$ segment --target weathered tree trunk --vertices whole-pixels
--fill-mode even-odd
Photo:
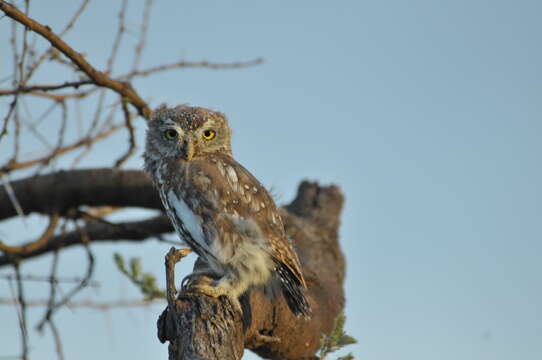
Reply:
[[[252,292],[250,299],[252,314],[251,327],[244,332],[241,317],[232,307],[228,300],[222,298],[216,299],[203,295],[192,294],[183,289],[177,298],[170,299],[170,303],[158,320],[158,335],[161,342],[169,341],[169,360],[200,359],[241,359],[245,347],[265,358],[278,359],[314,359],[322,335],[330,333],[335,319],[342,309],[344,304],[343,284],[345,272],[344,258],[339,246],[338,239],[339,218],[343,202],[343,198],[336,186],[322,187],[315,183],[303,182],[300,186],[296,199],[283,209],[283,218],[287,233],[291,237],[299,256],[308,285],[308,292],[313,310],[311,320],[294,317],[282,297],[272,306],[260,292]]]

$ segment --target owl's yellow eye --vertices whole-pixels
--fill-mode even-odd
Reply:
[[[169,140],[175,140],[178,136],[178,132],[176,130],[172,129],[167,129],[164,133],[165,138]]]
[[[211,140],[215,138],[216,134],[217,133],[213,130],[209,129],[203,132],[203,138],[207,140]]]

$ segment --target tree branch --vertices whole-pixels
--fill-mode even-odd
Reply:
[[[57,226],[58,222],[60,218],[57,214],[53,214],[50,218],[49,223],[46,229],[42,235],[37,240],[23,245],[17,246],[10,246],[0,242],[0,251],[11,254],[11,255],[20,256],[34,252],[47,245]]]
[[[158,304],[164,304],[164,299],[155,299],[147,301],[139,299],[129,300],[120,300],[108,302],[97,302],[90,299],[74,302],[70,301],[66,304],[68,307],[73,309],[78,308],[82,308],[106,311],[108,310],[117,309],[147,307]],[[39,299],[37,300],[29,300],[25,303],[27,307],[47,307],[49,300],[45,299]],[[0,298],[0,306],[18,306],[19,304],[17,300],[4,298]]]
[[[52,31],[50,27],[41,24],[29,17],[12,5],[3,0],[0,0],[0,9],[9,17],[22,24],[28,29],[37,33],[50,42],[52,46],[56,48],[66,56],[97,85],[108,88],[116,92],[123,97],[128,99],[142,117],[148,120],[151,115],[151,110],[147,104],[128,83],[117,81],[105,74],[97,70],[89,63],[85,59],[83,55],[77,52]]]
[[[139,77],[145,77],[157,73],[165,71],[183,68],[205,68],[215,70],[244,68],[259,65],[263,63],[265,59],[257,58],[253,60],[225,63],[218,63],[205,60],[201,61],[188,61],[182,60],[172,63],[154,66],[143,70],[134,70],[114,78],[117,81],[123,81]],[[21,93],[34,93],[35,95],[55,97],[53,96],[66,97],[83,97],[87,94],[95,89],[88,90],[87,92],[71,94],[62,94],[58,95],[44,94],[44,92],[64,89],[67,88],[73,88],[77,89],[82,86],[89,85],[93,85],[95,81],[87,79],[88,80],[71,81],[67,81],[57,84],[36,84],[24,86],[12,89],[0,89],[0,96],[15,95]]]
[[[105,139],[122,127],[119,125],[115,125],[93,136],[85,137],[71,144],[64,147],[57,147],[48,155],[38,158],[22,162],[10,161],[0,168],[0,173],[7,173],[16,170],[33,166],[40,164],[46,164],[58,156],[75,150],[84,146],[89,146],[95,142]]]
[[[133,170],[116,170],[108,168],[65,171],[61,171],[51,174],[36,176],[12,182],[11,187],[18,200],[21,207],[25,214],[35,213],[50,214],[57,212],[62,215],[66,213],[69,209],[76,208],[82,205],[93,206],[138,207],[161,210],[163,209],[157,193],[153,188],[150,179],[143,171]],[[17,215],[17,211],[9,198],[8,193],[5,189],[0,191],[0,221]]]
[[[26,86],[21,86],[14,89],[0,89],[0,96],[14,95],[24,93],[28,93],[36,91],[51,91],[63,89],[72,87],[77,89],[81,86],[86,85],[91,85],[95,83],[91,80],[84,80],[82,81],[67,81],[63,83],[57,84],[37,84]]]
[[[58,250],[77,245],[85,245],[87,241],[93,243],[100,242],[121,241],[140,242],[149,238],[172,232],[173,229],[166,216],[159,216],[146,220],[130,222],[110,223],[93,223],[88,225],[79,231],[68,232],[51,237],[48,242],[44,245],[27,252],[14,254],[7,252],[2,256],[0,256],[0,267],[26,259],[53,252]],[[81,233],[85,233],[86,237],[82,237]]]

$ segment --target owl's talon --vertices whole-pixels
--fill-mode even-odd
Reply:
[[[227,291],[224,287],[201,284],[195,284],[190,287],[191,290],[194,290],[201,294],[203,294],[214,298],[218,298],[222,296],[226,296],[232,305],[239,313],[243,313],[241,305],[238,299],[231,296]]]
[[[256,339],[262,343],[280,343],[281,341],[280,337],[265,335],[259,333],[256,333]]]
[[[205,272],[194,272],[190,274],[186,276],[185,276],[181,282],[181,287],[184,289],[189,289],[193,287],[194,285],[192,284],[197,284],[202,283],[207,284],[211,284],[215,281],[208,275],[211,275]]]
[[[186,289],[190,287],[192,279],[193,278],[189,275],[187,276],[185,276],[181,282],[181,287],[182,289]]]

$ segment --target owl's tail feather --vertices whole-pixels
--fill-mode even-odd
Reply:
[[[252,320],[252,316],[250,300],[250,294],[251,290],[250,289],[241,295],[240,295],[238,299],[240,303],[242,311],[242,315],[243,331],[246,331],[245,332],[250,328]]]
[[[302,316],[306,318],[310,318],[311,308],[305,294],[306,290],[305,288],[296,276],[292,273],[290,269],[283,264],[277,264],[276,270],[278,273],[281,289],[289,308],[295,316]]]

